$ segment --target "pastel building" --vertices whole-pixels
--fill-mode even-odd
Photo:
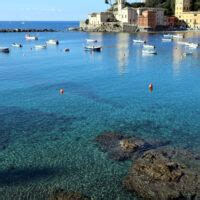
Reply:
[[[187,24],[187,26],[193,29],[200,29],[200,11],[191,11],[190,9],[191,5],[191,1],[189,0],[176,0],[175,9],[175,15],[178,19],[186,24]]]

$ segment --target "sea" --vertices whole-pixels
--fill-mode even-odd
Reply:
[[[38,36],[38,41],[25,41],[25,33],[0,33],[0,46],[10,48],[10,54],[0,53],[0,200],[44,200],[53,192],[58,189],[69,191],[77,191],[90,196],[94,200],[137,200],[136,196],[126,191],[122,186],[123,179],[127,174],[132,161],[118,162],[109,158],[106,152],[102,152],[96,144],[95,139],[98,135],[108,132],[114,132],[147,140],[154,140],[169,141],[172,147],[188,150],[200,154],[200,50],[187,48],[176,41],[172,42],[162,42],[163,34],[159,33],[150,34],[146,33],[93,33],[66,31],[67,28],[79,26],[79,22],[0,22],[0,28],[50,28],[58,30],[58,32],[48,33],[31,33]],[[146,55],[142,53],[142,44],[133,44],[133,39],[143,39],[148,43],[156,46],[157,55]],[[90,52],[83,50],[87,39],[96,39],[103,48],[101,52]],[[60,45],[56,46],[50,46],[46,49],[36,50],[33,46],[43,44],[50,39],[59,39]],[[184,41],[200,43],[200,32],[186,32]],[[10,45],[14,42],[23,44],[23,49],[15,48]],[[153,83],[153,91],[149,92],[149,83]],[[70,52],[63,52],[64,48],[69,48]],[[65,90],[63,95],[59,94],[60,89]],[[184,56],[186,52],[192,54]]]

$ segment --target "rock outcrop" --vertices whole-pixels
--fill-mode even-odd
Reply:
[[[134,156],[137,156],[143,152],[152,149],[168,144],[168,142],[164,142],[164,143],[159,141],[153,142],[150,143],[139,138],[126,136],[116,133],[110,132],[108,132],[103,134],[96,137],[96,142],[102,151],[107,152],[109,157],[114,160],[120,161],[124,161],[128,159],[130,159]]]
[[[179,160],[185,160],[185,161],[193,159],[195,160],[195,157],[192,158],[190,154],[187,158],[187,154],[179,152],[174,150],[170,151],[169,149],[166,151],[161,149],[159,150],[151,150],[146,152],[139,158],[135,161],[129,171],[128,176],[125,177],[123,183],[124,188],[136,194],[144,199],[153,200],[196,200],[200,199],[200,171],[198,168],[194,168],[185,164],[187,162],[182,162]],[[185,156],[181,158],[182,154]]]

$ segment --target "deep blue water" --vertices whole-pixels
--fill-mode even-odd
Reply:
[[[94,138],[105,131],[119,131],[128,135],[134,135],[146,139],[158,139],[171,141],[171,145],[191,150],[200,153],[200,125],[199,121],[200,111],[200,50],[193,50],[193,56],[182,57],[182,53],[188,50],[175,42],[171,43],[161,43],[162,34],[130,34],[126,33],[112,34],[73,32],[58,32],[54,33],[38,33],[39,40],[35,42],[26,42],[23,33],[0,33],[0,46],[11,46],[11,42],[21,42],[25,46],[21,49],[15,49],[11,47],[11,54],[0,54],[0,180],[0,199],[38,199],[43,199],[56,188],[63,188],[67,190],[80,191],[98,200],[117,199],[122,200],[135,198],[123,189],[121,182],[132,162],[119,163],[108,159],[107,155],[99,150],[94,142]],[[146,39],[148,43],[156,45],[159,54],[155,56],[143,56],[141,52],[141,46],[131,43],[134,38]],[[100,40],[104,48],[101,53],[84,52],[83,48],[86,38],[94,38]],[[38,51],[30,49],[36,44],[43,44],[47,39],[58,38],[61,44],[57,47],[50,47],[45,50]],[[186,40],[200,42],[200,33],[186,33]],[[149,93],[148,86],[152,81],[154,88],[153,92]],[[60,87],[65,89],[64,95],[59,94]],[[61,51],[65,48],[70,48],[70,52],[66,53]]]

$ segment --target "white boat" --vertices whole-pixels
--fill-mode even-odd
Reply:
[[[143,49],[142,52],[144,54],[152,55],[156,55],[158,53],[154,50],[147,50]]]
[[[173,35],[173,38],[182,39],[184,38],[184,35],[182,34],[176,34],[178,35]]]
[[[38,37],[36,36],[31,36],[30,34],[26,34],[25,37],[26,40],[38,40]]]
[[[191,52],[185,52],[184,51],[183,56],[189,56],[194,54]]]
[[[91,42],[96,43],[98,42],[98,41],[94,39],[86,39],[87,43],[93,43]]]
[[[174,40],[171,38],[162,38],[162,41],[165,42],[172,42]]]
[[[36,44],[35,49],[46,49],[48,47],[45,45],[37,45]]]
[[[199,47],[199,44],[192,43],[188,43],[187,46],[190,48],[195,49]]]
[[[90,45],[92,46],[85,46],[85,50],[92,51],[101,51],[102,50],[102,46],[96,46],[92,45],[94,46]]]
[[[22,48],[22,45],[21,44],[13,43],[12,46],[18,48]]]
[[[189,42],[181,41],[177,41],[177,44],[183,45],[187,45],[188,43]]]
[[[147,49],[151,50],[156,48],[155,47],[154,45],[149,45],[145,44],[144,43],[143,48],[149,50]]]
[[[145,44],[147,42],[144,40],[133,40],[134,44],[135,43]]]
[[[172,34],[164,34],[163,37],[166,38],[171,38],[172,40],[173,36]]]
[[[54,40],[53,39],[49,40],[45,43],[48,45],[59,45],[59,41],[58,40]]]
[[[11,50],[7,47],[0,47],[0,52],[5,53],[9,53],[10,51]]]

